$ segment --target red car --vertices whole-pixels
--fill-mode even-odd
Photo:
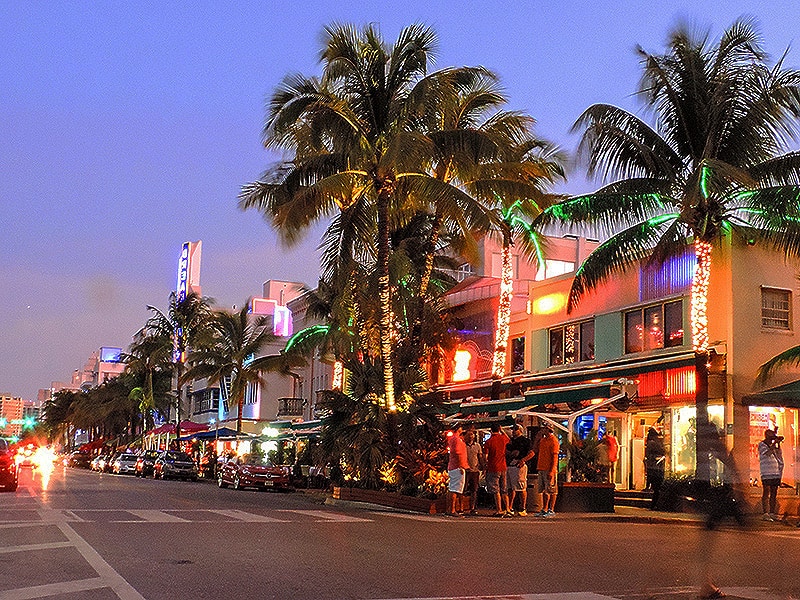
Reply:
[[[18,484],[18,472],[15,454],[12,452],[8,443],[5,439],[0,438],[0,488],[10,491],[16,491]]]
[[[262,489],[290,489],[290,480],[288,468],[275,466],[266,459],[262,459],[254,456],[246,455],[243,457],[231,459],[219,465],[217,478],[218,486],[223,489],[229,485],[238,490],[248,487]]]

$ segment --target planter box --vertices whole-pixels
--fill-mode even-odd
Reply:
[[[556,502],[556,512],[577,512],[614,513],[615,487],[613,483],[564,482],[563,482],[559,486],[559,490]]]
[[[416,512],[431,514],[444,513],[446,509],[446,498],[433,500],[403,495],[396,493],[357,488],[341,487],[333,487],[333,498],[343,500],[369,503]]]

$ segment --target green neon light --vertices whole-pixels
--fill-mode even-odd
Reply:
[[[701,166],[700,188],[703,198],[708,199],[708,169],[706,165]]]
[[[283,352],[289,352],[294,346],[318,335],[323,334],[327,334],[330,328],[328,325],[314,325],[301,330],[295,334],[288,340]]]

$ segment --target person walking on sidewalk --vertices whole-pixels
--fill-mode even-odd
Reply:
[[[774,522],[777,518],[777,494],[783,472],[784,464],[781,447],[783,437],[777,435],[777,430],[765,429],[764,438],[758,445],[759,462],[762,488],[762,504],[763,520]]]
[[[536,516],[545,518],[553,516],[557,495],[557,481],[558,457],[560,446],[558,440],[552,430],[552,425],[548,422],[544,422],[538,443],[538,458],[537,462],[538,482],[538,489],[542,496],[542,509]]]
[[[448,484],[448,499],[447,514],[451,516],[455,516],[464,517],[460,512],[460,500],[464,491],[466,470],[469,466],[467,460],[467,451],[465,443],[462,437],[463,429],[459,423],[449,434],[448,445],[449,458],[448,465],[449,486]]]
[[[527,463],[534,455],[530,439],[524,435],[523,426],[517,423],[512,427],[512,437],[506,448],[507,474],[509,493],[509,510],[513,513],[516,496],[520,497],[521,505],[516,514],[520,516],[526,516],[527,494],[527,482],[528,468]]]
[[[664,480],[666,458],[663,437],[655,427],[651,426],[648,431],[645,442],[645,455],[644,460],[646,472],[647,487],[651,488],[653,493],[650,509],[655,510],[658,505],[661,486]]]
[[[486,479],[487,491],[494,496],[496,511],[494,516],[507,517],[512,516],[509,509],[507,492],[507,480],[506,447],[510,440],[502,430],[500,423],[494,422],[491,427],[491,435],[484,445],[484,454],[486,466]]]
[[[474,424],[471,424],[464,433],[464,439],[466,447],[468,467],[466,473],[466,480],[464,494],[469,497],[469,514],[473,515],[477,514],[477,494],[479,486],[480,474],[485,468],[484,462],[483,451],[480,444],[477,440],[477,432]]]

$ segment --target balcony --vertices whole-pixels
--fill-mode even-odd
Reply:
[[[278,398],[278,407],[277,416],[278,418],[285,417],[303,417],[304,413],[304,406],[306,401],[302,398]]]

